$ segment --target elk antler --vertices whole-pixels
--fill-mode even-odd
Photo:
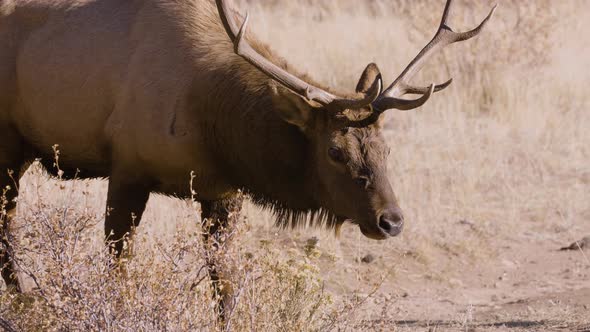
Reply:
[[[325,106],[334,103],[342,108],[355,109],[369,105],[377,99],[381,93],[383,87],[380,78],[376,81],[362,99],[350,99],[340,98],[324,90],[307,83],[271,62],[251,47],[244,37],[246,32],[249,17],[247,13],[241,27],[236,23],[226,0],[216,0],[217,7],[220,15],[221,20],[227,33],[234,44],[234,49],[235,53],[243,58],[264,73],[277,81],[294,92],[310,100],[313,100]]]
[[[498,5],[494,6],[486,18],[474,29],[470,31],[461,33],[454,32],[448,25],[448,20],[451,8],[452,0],[447,0],[439,28],[434,37],[409,64],[402,73],[372,104],[375,111],[380,113],[389,109],[410,110],[422,106],[432,96],[433,92],[441,91],[452,83],[452,78],[443,84],[437,85],[432,84],[428,87],[417,87],[410,84],[410,81],[414,76],[423,66],[430,57],[438,51],[451,44],[470,39],[476,36],[483,30],[495,11]],[[398,99],[398,97],[405,94],[423,94],[420,98],[413,100]]]

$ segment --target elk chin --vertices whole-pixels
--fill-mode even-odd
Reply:
[[[377,227],[366,227],[362,225],[364,224],[357,223],[362,234],[366,237],[370,239],[377,240],[385,240],[389,238],[390,236],[383,231]]]
[[[358,226],[362,234],[366,237],[373,240],[385,240],[392,236],[390,236],[376,226],[374,227],[366,227],[364,224],[360,223],[354,219],[343,217],[338,217],[338,221],[342,220],[342,222],[347,221]]]

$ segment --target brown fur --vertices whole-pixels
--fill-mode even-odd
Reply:
[[[108,205],[112,209],[106,219],[106,234],[118,239],[131,228],[130,214],[134,213],[139,221],[150,192],[189,197],[189,173],[195,171],[194,187],[199,201],[221,201],[244,189],[258,203],[275,213],[282,225],[321,224],[336,227],[346,219],[353,219],[368,237],[386,238],[378,226],[379,218],[386,211],[399,210],[386,174],[387,150],[378,125],[357,129],[345,129],[324,109],[311,104],[270,79],[234,53],[232,45],[221,24],[215,5],[209,0],[0,0],[0,50],[0,169],[18,169],[32,157],[42,157],[47,169],[53,170],[51,145],[60,144],[60,164],[68,176],[81,169],[80,177],[109,177]],[[293,73],[297,72],[253,38],[249,38],[253,47],[272,61]],[[361,93],[378,74],[376,67],[369,66],[360,82],[357,93]],[[327,153],[331,146],[339,148],[348,160],[344,163],[333,162]],[[368,186],[358,186],[357,177],[366,177]]]

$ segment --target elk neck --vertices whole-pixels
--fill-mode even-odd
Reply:
[[[242,189],[251,194],[255,200],[261,203],[299,211],[318,209],[310,187],[314,180],[310,157],[308,140],[299,129],[281,119],[273,107],[271,87],[274,82],[258,69],[234,53],[234,47],[227,36],[214,6],[205,5],[196,15],[204,15],[209,23],[206,30],[199,30],[200,34],[186,33],[193,41],[188,45],[194,60],[191,100],[199,111],[194,113],[200,118],[196,122],[201,125],[199,140],[214,159],[210,161],[219,171],[214,172],[222,183],[233,190]],[[268,47],[249,34],[248,39],[255,48],[271,61],[288,70],[292,70],[283,59],[272,54]],[[206,52],[201,49],[206,45]]]
[[[234,74],[238,79],[218,81],[223,88],[218,87],[225,95],[210,99],[208,109],[215,109],[214,116],[207,124],[208,143],[210,151],[214,151],[218,167],[225,170],[226,180],[234,189],[242,189],[251,194],[255,200],[265,205],[275,205],[297,211],[312,210],[317,208],[310,185],[313,181],[313,174],[307,138],[298,128],[283,121],[273,109],[270,84],[274,84],[267,77],[248,65],[231,66],[224,75],[211,75],[218,78]],[[235,72],[238,67],[242,72]]]

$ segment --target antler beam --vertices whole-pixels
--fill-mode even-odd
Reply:
[[[447,0],[439,27],[434,37],[409,64],[404,70],[373,104],[375,109],[382,112],[389,109],[410,110],[422,106],[431,96],[433,92],[441,91],[447,87],[452,83],[452,79],[440,85],[432,85],[429,87],[417,87],[412,85],[410,81],[420,70],[431,56],[451,44],[470,39],[478,35],[485,27],[495,12],[497,5],[493,7],[488,15],[476,28],[466,32],[460,33],[455,32],[449,27],[448,22],[452,5],[452,0]],[[409,100],[399,99],[399,97],[406,94],[422,94],[423,96],[415,100]]]
[[[302,80],[271,62],[252,48],[245,38],[249,15],[247,14],[241,26],[236,23],[226,0],[216,0],[217,7],[223,24],[227,33],[234,44],[234,49],[235,53],[243,58],[264,73],[277,81],[294,92],[306,98],[306,99],[315,101],[325,106],[334,103],[343,108],[355,109],[367,106],[377,99],[381,93],[382,89],[382,84],[380,81],[373,85],[368,93],[363,97],[359,99],[352,99],[340,98],[320,88],[314,86]]]

